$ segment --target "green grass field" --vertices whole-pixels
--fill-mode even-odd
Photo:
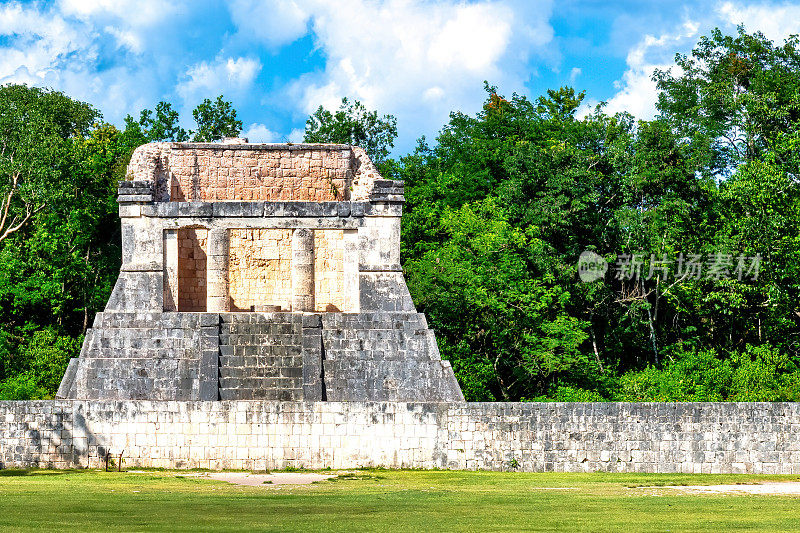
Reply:
[[[730,531],[742,530],[785,531],[800,530],[800,496],[692,495],[658,486],[756,482],[769,480],[800,481],[800,476],[553,474],[429,471],[360,470],[344,478],[307,485],[268,485],[250,487],[180,476],[174,472],[110,473],[91,471],[4,471],[0,471],[0,532],[39,529],[52,531],[89,530],[139,531],[253,530],[286,531],[420,531],[443,530],[472,531],[523,530],[556,531]]]

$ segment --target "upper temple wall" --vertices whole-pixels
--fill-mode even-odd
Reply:
[[[126,175],[126,180],[152,182],[155,202],[177,201],[293,201],[314,202],[351,200],[358,201],[367,200],[380,176],[364,150],[356,146],[331,144],[252,144],[242,141],[237,144],[215,143],[148,143],[134,150]]]

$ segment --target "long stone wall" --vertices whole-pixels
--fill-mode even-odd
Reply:
[[[376,403],[233,401],[229,402],[60,401],[0,402],[0,467],[101,467],[106,454],[123,455],[125,467],[276,469],[292,466],[311,468],[352,468],[361,466],[538,471],[584,471],[800,474],[800,403],[681,403],[677,404],[561,403]]]

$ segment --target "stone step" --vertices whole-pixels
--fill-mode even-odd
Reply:
[[[404,188],[404,181],[400,180],[380,179],[376,179],[373,186],[377,188],[384,187],[395,187]]]
[[[294,313],[284,313],[280,312],[270,313],[245,312],[243,313],[220,313],[220,323],[225,324],[300,324],[302,320],[302,315]]]
[[[333,323],[324,324],[323,330],[339,330],[343,329],[360,330],[388,330],[419,329],[427,329],[427,323],[420,321],[409,320],[407,321],[397,321],[393,322],[385,321],[380,322],[376,321],[365,322]]]
[[[277,387],[273,388],[253,387],[221,386],[219,392],[221,400],[225,401],[232,400],[256,400],[279,401],[297,401],[302,399],[302,388],[289,388]]]
[[[256,334],[267,335],[280,335],[295,334],[299,335],[301,331],[300,325],[294,324],[224,324],[219,327],[220,334],[245,334],[252,335]]]
[[[372,329],[341,328],[339,329],[323,329],[322,332],[323,337],[362,338],[369,338],[380,339],[413,337],[422,335],[426,335],[429,330],[425,328],[407,329]]]
[[[260,379],[271,378],[288,378],[297,379],[302,378],[302,367],[276,367],[272,366],[242,367],[224,365],[220,367],[219,379],[234,378],[244,379],[247,378],[256,378]]]
[[[253,335],[228,335],[222,334],[219,338],[219,346],[251,346],[255,347],[264,346],[284,346],[288,347],[295,346],[301,346],[302,340],[300,336]]]
[[[299,345],[289,346],[266,345],[236,345],[238,346],[222,345],[219,348],[219,354],[220,358],[231,357],[249,357],[272,358],[299,358],[302,353],[302,349]],[[285,363],[289,365],[294,363]]]
[[[202,313],[186,312],[172,313],[168,312],[162,313],[157,312],[139,313],[120,312],[108,313],[104,312],[96,315],[93,325],[95,329],[104,328],[177,328],[194,329],[205,326],[213,326],[219,323],[218,315],[213,313]]]

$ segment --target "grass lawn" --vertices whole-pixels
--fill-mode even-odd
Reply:
[[[0,532],[40,529],[52,531],[89,530],[141,531],[251,530],[298,531],[420,531],[442,530],[475,531],[517,530],[564,531],[721,531],[749,530],[778,531],[800,530],[800,496],[771,496],[720,494],[687,494],[654,486],[715,484],[766,481],[800,481],[800,476],[508,473],[476,472],[363,470],[344,478],[307,485],[268,485],[250,487],[188,477],[176,477],[176,472],[110,473],[94,471],[0,471]]]

